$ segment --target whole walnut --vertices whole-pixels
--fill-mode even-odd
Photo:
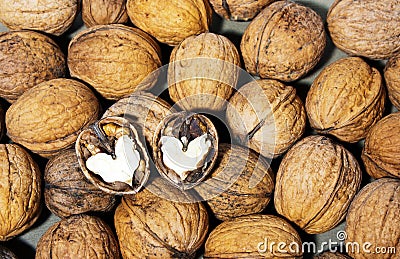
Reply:
[[[75,80],[69,79],[54,79],[42,83],[28,90],[15,102],[10,106],[6,113],[6,121],[7,133],[11,140],[24,146],[33,152],[45,157],[49,157],[73,145],[79,133],[85,126],[89,125],[97,119],[100,107],[98,101],[92,91],[83,84]]]
[[[159,41],[173,46],[178,45],[181,41],[190,36],[199,34],[208,31],[212,16],[212,10],[207,0],[127,0],[127,11],[130,19],[134,25],[153,36]]]
[[[399,16],[400,10],[400,2],[397,0],[384,0],[380,1],[370,0],[357,1],[351,0],[336,0],[331,6],[328,12],[327,19],[328,29],[333,42],[338,48],[352,55],[368,57],[374,59],[385,59],[389,58],[400,51],[400,20]]]
[[[396,55],[389,59],[387,63],[386,64],[384,71],[384,76],[388,92],[388,95],[390,100],[395,107],[399,110],[400,110],[400,55]]]
[[[400,112],[396,112],[388,115],[376,123],[368,133],[365,141],[361,157],[363,161],[368,174],[375,178],[388,177],[395,177],[400,178]]]
[[[347,234],[346,245],[357,243],[362,247],[359,251],[351,249],[348,252],[351,257],[355,259],[392,259],[399,258],[400,244],[399,242],[400,238],[400,181],[399,179],[383,178],[366,185],[357,195],[350,206],[346,220],[346,225],[345,230]],[[378,253],[385,251],[381,249],[386,249],[386,253]]]
[[[170,64],[168,68],[168,89],[171,99],[180,107],[186,110],[201,110],[220,111],[226,108],[227,99],[232,95],[233,90],[236,86],[239,75],[240,63],[240,56],[234,44],[227,38],[221,35],[206,32],[199,35],[189,37],[182,41],[178,46],[173,49],[170,59]]]
[[[306,112],[302,101],[296,94],[296,89],[290,86],[287,86],[278,81],[265,79],[253,81],[241,87],[229,100],[229,104],[226,111],[227,124],[236,141],[251,148],[264,156],[269,158],[276,157],[282,154],[295,142],[303,135],[306,125]]]
[[[337,252],[330,252],[326,251],[328,252],[324,252],[313,257],[315,259],[350,259],[352,258],[348,256]]]
[[[71,216],[53,224],[43,235],[38,242],[36,249],[36,259],[65,258],[82,258],[105,259],[120,259],[120,254],[117,241],[110,227],[100,218],[83,214]]]
[[[79,0],[61,0],[57,1],[47,0],[36,1],[14,0],[0,0],[0,21],[11,30],[17,30],[24,29],[41,31],[52,34],[57,35],[57,36],[62,34],[70,28],[73,23],[78,12],[79,6],[78,8]]]
[[[91,27],[96,25],[100,25],[120,23],[126,23],[129,19],[126,8],[126,0],[82,0],[82,19],[84,23],[87,27]]]
[[[9,249],[1,245],[0,246],[0,258],[3,259],[17,259],[17,256]]]
[[[21,147],[15,144],[0,144],[0,201],[1,205],[0,218],[0,241],[6,241],[20,234],[29,228],[35,223],[39,216],[41,211],[41,174],[37,165],[28,152]]]
[[[10,102],[16,101],[19,96],[27,90],[40,83],[46,81],[56,78],[64,77],[66,73],[66,61],[63,53],[59,47],[52,39],[45,35],[37,32],[24,30],[26,31],[13,31],[0,33],[0,53],[1,59],[0,80],[0,96]]]
[[[262,78],[270,78],[285,81],[293,81],[302,77],[310,71],[319,61],[323,54],[326,44],[326,36],[322,19],[316,12],[309,8],[290,1],[277,1],[264,8],[254,19],[248,26],[243,35],[240,46],[246,69],[250,74],[258,76]]]
[[[218,259],[227,258],[288,258],[293,259],[298,258],[302,258],[302,242],[300,237],[296,230],[285,220],[273,215],[267,215],[253,214],[236,218],[222,223],[215,228],[210,234],[206,241],[204,257],[209,259],[213,258]],[[278,244],[283,244],[285,246],[279,245],[278,249]]]
[[[226,220],[237,217],[262,212],[267,206],[271,198],[274,187],[274,175],[267,161],[255,152],[239,146],[227,144],[220,144],[218,151],[218,155],[217,160],[209,177],[201,184],[195,188],[196,192],[205,200],[217,219]]]
[[[368,131],[383,115],[386,94],[381,76],[378,70],[370,66],[359,57],[347,57],[338,60],[325,67],[316,78],[309,89],[306,100],[306,109],[311,127],[315,129],[319,133],[332,135],[343,141],[353,143],[365,138]]]
[[[345,216],[350,203],[360,188],[362,172],[356,159],[353,155],[342,146],[323,136],[313,135],[305,138],[294,145],[287,153],[280,164],[276,179],[274,202],[276,210],[279,214],[293,222],[309,234],[316,234],[325,232],[333,228],[343,220]]]
[[[58,155],[52,158],[47,162],[44,175],[45,186],[44,193],[45,202],[48,209],[54,214],[61,218],[76,214],[78,214],[95,211],[110,211],[114,206],[116,202],[116,199],[114,195],[109,195],[93,185],[84,175],[80,168],[75,151],[74,149],[69,149],[62,152]]]
[[[215,12],[226,19],[236,21],[246,21],[252,19],[264,8],[268,5],[277,0],[218,0],[209,0]]]
[[[156,42],[148,35],[141,30],[123,25],[115,24],[109,25],[98,25],[82,31],[73,37],[69,44],[68,51],[68,67],[72,76],[81,79],[89,84],[106,99],[116,100],[137,90],[145,90],[152,87],[155,82],[155,78],[157,73],[153,72],[161,66],[160,49]]]

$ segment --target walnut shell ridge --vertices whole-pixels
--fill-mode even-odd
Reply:
[[[268,5],[277,0],[218,0],[209,0],[215,12],[226,19],[236,21],[246,21],[252,19],[264,8]]]
[[[100,25],[122,23],[126,23],[129,19],[126,8],[126,0],[111,0],[113,1],[105,0],[82,0],[82,19],[84,23],[87,27],[91,27],[96,25]]]
[[[384,76],[388,92],[388,96],[393,105],[399,110],[400,110],[400,55],[396,55],[389,59],[387,63],[386,64],[384,71]]]

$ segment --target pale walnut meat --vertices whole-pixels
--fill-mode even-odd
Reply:
[[[226,19],[236,21],[246,21],[252,19],[264,8],[268,5],[277,0],[209,0],[215,12]]]
[[[7,133],[11,140],[24,146],[33,152],[45,157],[49,157],[55,155],[63,149],[67,149],[73,145],[80,131],[86,126],[91,124],[97,119],[100,107],[97,99],[91,90],[83,84],[75,80],[69,79],[54,79],[42,83],[28,90],[15,102],[10,106],[6,113],[6,121]]]
[[[1,206],[0,215],[0,241],[5,241],[13,238],[19,235],[32,226],[39,217],[41,209],[41,174],[37,165],[28,152],[18,145],[12,144],[0,144],[0,202]]]
[[[313,259],[351,259],[351,257],[347,256],[347,255],[336,252],[331,252],[327,251],[319,254],[313,257]]]
[[[87,27],[91,27],[96,25],[100,25],[120,23],[126,23],[129,19],[126,8],[126,0],[82,0],[82,19],[84,23]]]
[[[384,76],[388,92],[388,95],[390,100],[395,107],[399,110],[400,110],[400,55],[396,55],[389,59],[387,63],[386,64],[384,71]]]
[[[61,0],[57,1],[47,0],[36,1],[16,0],[0,0],[0,21],[11,30],[17,30],[24,29],[41,31],[52,34],[57,35],[57,36],[62,34],[70,28],[73,23],[78,12],[79,0]]]
[[[13,31],[0,33],[0,55],[1,59],[0,76],[0,96],[11,103],[16,101],[18,97],[24,93],[25,91],[42,82],[61,77],[65,77],[66,71],[66,62],[64,54],[56,43],[52,39],[45,35],[34,31],[23,30],[21,31]]]

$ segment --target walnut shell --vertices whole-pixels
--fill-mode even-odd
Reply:
[[[1,105],[0,106],[0,141],[3,137],[5,132],[5,116],[4,111]]]
[[[63,53],[59,47],[52,39],[45,35],[32,31],[12,31],[10,32],[0,33],[0,53],[2,65],[0,69],[0,96],[11,103],[16,101],[19,96],[27,90],[40,83],[46,81],[56,78],[64,77],[66,73],[66,61]]]
[[[32,226],[39,217],[41,209],[41,174],[37,165],[28,153],[24,149],[17,145],[13,144],[0,144],[0,202],[1,206],[0,215],[0,241],[6,241],[20,234]]]
[[[301,238],[294,228],[285,220],[273,215],[266,215],[254,214],[233,219],[229,221],[225,221],[216,227],[210,234],[205,245],[205,252],[204,257],[209,259],[214,258],[265,258],[287,258],[289,259],[302,258],[302,254],[301,250],[302,244]],[[283,242],[285,245],[286,254],[279,250],[277,244]],[[298,249],[290,249],[287,247],[291,244]],[[273,242],[275,246],[271,245]]]
[[[127,11],[131,21],[134,25],[153,36],[159,41],[173,46],[178,45],[181,41],[190,36],[199,34],[208,31],[212,15],[212,10],[207,0],[127,0]]]
[[[357,195],[350,206],[346,220],[346,225],[345,230],[347,234],[346,245],[352,242],[357,242],[361,246],[367,242],[371,244],[367,248],[370,252],[360,249],[358,252],[351,249],[348,252],[351,257],[355,259],[374,259],[378,258],[387,259],[393,259],[398,258],[400,249],[400,217],[400,181],[397,179],[383,178],[372,182],[364,187]],[[374,252],[380,252],[375,248],[394,248],[396,251],[378,254]]]
[[[346,57],[338,60],[324,68],[314,81],[307,95],[306,102],[306,109],[311,127],[315,129],[319,133],[332,135],[343,141],[353,143],[365,138],[368,131],[376,122],[382,118],[383,114],[386,94],[381,76],[378,70],[370,66],[359,57]]]
[[[352,258],[348,256],[337,252],[333,253],[334,252],[330,252],[326,251],[328,252],[324,252],[313,257],[315,259],[350,259]]]
[[[239,146],[227,144],[220,144],[217,160],[211,173],[205,181],[195,188],[197,192],[207,203],[217,219],[226,220],[237,217],[262,212],[267,206],[271,198],[274,187],[274,175],[267,161],[261,157],[255,152]]]
[[[109,226],[101,219],[96,217],[83,214],[78,215],[74,215],[55,223],[43,234],[38,243],[36,249],[36,259],[67,258],[120,259],[120,254],[118,246],[118,242]]]
[[[314,135],[305,138],[294,145],[287,153],[280,164],[276,179],[274,202],[277,212],[296,224],[310,234],[323,233],[333,228],[342,221],[353,198],[359,189],[361,181],[362,172],[356,159],[353,155],[342,146],[323,136]]]
[[[241,43],[241,50],[246,69],[250,74],[266,78],[277,79],[283,81],[293,81],[302,77],[310,71],[319,61],[323,54],[326,44],[326,37],[322,18],[315,12],[312,9],[290,1],[277,1],[268,6],[260,12],[248,26],[243,35]]]
[[[368,174],[375,178],[388,177],[395,177],[400,178],[400,112],[396,112],[385,117],[372,127],[367,136],[364,145],[361,157],[363,161]]]
[[[126,0],[111,0],[113,1],[105,0],[82,0],[82,19],[86,27],[91,27],[97,25],[102,25],[120,23],[126,23],[129,19],[126,8]]]
[[[385,0],[381,1],[369,0],[358,1],[350,0],[336,0],[331,6],[328,12],[327,19],[328,29],[333,42],[338,48],[350,54],[358,56],[362,56],[374,59],[384,59],[389,58],[400,50],[400,21],[399,17],[400,9],[400,5],[398,0]],[[367,25],[365,21],[368,21]]]
[[[9,249],[1,245],[0,246],[0,258],[3,259],[18,259],[16,255]]]
[[[276,0],[218,0],[209,0],[215,12],[226,19],[236,21],[246,21],[252,19],[264,8]]]
[[[170,64],[168,68],[168,89],[171,99],[180,107],[186,110],[203,110],[220,111],[226,108],[227,99],[232,95],[233,90],[236,86],[239,75],[240,63],[240,56],[234,44],[226,37],[212,33],[203,33],[199,35],[188,37],[172,50],[170,60]]]
[[[399,110],[400,110],[400,55],[393,56],[395,57],[390,58],[386,64],[384,71],[384,76],[386,83],[389,98],[393,105]]]
[[[78,161],[75,150],[73,149],[69,149],[52,158],[47,162],[44,175],[45,187],[44,192],[45,202],[48,209],[54,214],[61,218],[67,217],[72,215],[95,211],[110,211],[116,203],[116,199],[114,195],[110,195],[105,193],[91,183],[85,176],[81,170]]]
[[[0,21],[11,30],[18,30],[22,29],[37,30],[56,35],[61,35],[70,28],[78,12],[78,0],[63,0],[57,1],[47,0],[35,1],[13,0],[0,0]]]
[[[6,124],[8,136],[15,142],[24,146],[33,152],[45,157],[49,157],[56,154],[60,151],[71,147],[74,143],[79,133],[83,128],[96,120],[100,109],[98,101],[90,89],[83,84],[77,81],[69,79],[54,79],[42,83],[28,90],[14,103],[9,108],[6,113]]]
[[[68,66],[72,77],[78,78],[88,83],[105,98],[115,100],[132,93],[136,90],[145,90],[151,88],[155,82],[156,73],[151,73],[161,66],[160,54],[160,49],[156,42],[148,35],[141,30],[118,24],[113,24],[109,25],[98,25],[82,31],[78,34],[70,41],[68,49]]]
[[[266,157],[272,158],[281,155],[295,142],[303,135],[306,125],[306,112],[302,101],[296,94],[296,89],[290,86],[287,86],[275,80],[255,80],[241,87],[229,100],[229,104],[226,111],[226,117],[231,133],[238,142],[251,148]]]

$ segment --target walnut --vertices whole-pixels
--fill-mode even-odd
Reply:
[[[64,0],[56,1],[48,0],[34,1],[12,0],[0,0],[0,21],[11,30],[18,30],[22,29],[37,30],[56,35],[61,35],[70,28],[78,12],[78,0]]]
[[[0,241],[5,241],[11,239],[20,234],[32,226],[39,217],[41,209],[41,174],[37,165],[28,153],[24,149],[17,145],[13,144],[0,144],[0,198],[1,204],[0,219]]]
[[[325,67],[315,79],[307,95],[306,104],[306,109],[311,127],[315,129],[319,133],[332,135],[345,142],[356,142],[364,138],[369,130],[383,115],[386,94],[381,76],[378,70],[370,66],[359,57],[349,57],[340,59]]]
[[[225,221],[216,227],[210,234],[205,245],[205,258],[266,258],[302,258],[302,242],[300,237],[296,230],[285,220],[273,215],[266,215],[254,214],[233,219],[229,221]],[[278,243],[285,243],[283,250],[281,245],[278,250]],[[287,253],[281,252],[286,249]],[[289,244],[292,249],[289,249]]]
[[[66,63],[64,55],[60,48],[52,39],[45,35],[32,31],[12,31],[10,32],[0,33],[0,52],[2,68],[0,71],[0,96],[10,102],[15,102],[19,96],[27,90],[40,83],[46,81],[56,78],[64,77],[66,73]]]
[[[16,255],[9,249],[1,245],[0,246],[0,258],[3,259],[18,259]]]
[[[82,31],[73,37],[69,44],[68,51],[68,66],[72,77],[78,78],[88,83],[106,99],[116,100],[137,90],[145,90],[151,88],[154,84],[157,73],[152,71],[157,70],[161,65],[161,57],[160,49],[156,42],[149,36],[141,30],[123,25],[115,24],[110,25],[98,25]]]
[[[389,58],[396,53],[400,51],[400,21],[399,17],[400,7],[398,0],[385,0],[381,1],[369,0],[358,1],[348,0],[336,0],[329,9],[327,17],[328,29],[333,42],[338,48],[352,55],[368,57],[374,59],[385,59]]]
[[[1,105],[0,106],[0,141],[3,137],[5,132],[5,122],[4,111]]]
[[[196,110],[219,111],[225,109],[227,100],[232,94],[237,82],[239,76],[240,58],[238,51],[232,42],[224,36],[211,33],[203,33],[199,35],[188,37],[172,50],[170,60],[170,64],[168,68],[168,89],[171,99],[180,107],[186,110]]]
[[[120,254],[118,246],[118,242],[109,226],[101,219],[96,217],[83,214],[79,215],[74,215],[55,223],[43,234],[38,243],[36,249],[36,259],[65,258],[82,258],[105,259],[120,259]]]
[[[312,258],[317,259],[350,259],[352,258],[348,256],[337,252],[333,253],[334,252],[324,252],[322,253],[317,255]]]
[[[303,135],[306,125],[306,114],[304,106],[301,100],[296,94],[296,89],[290,86],[287,86],[275,80],[255,80],[243,86],[230,98],[226,113],[227,123],[236,141],[251,148],[266,157],[276,157],[282,154],[295,142]]]
[[[6,124],[8,136],[15,142],[24,146],[33,152],[45,157],[53,156],[62,150],[72,146],[82,128],[92,123],[97,119],[100,107],[97,99],[90,89],[83,84],[77,81],[69,79],[54,79],[42,83],[25,92],[17,101],[10,106],[6,113]]]
[[[82,0],[82,19],[84,23],[87,27],[91,27],[97,25],[102,25],[120,23],[125,23],[129,20],[126,8],[126,0]]]
[[[222,220],[226,220],[240,216],[258,213],[264,210],[270,201],[274,187],[274,175],[267,161],[261,157],[255,152],[239,146],[226,144],[220,144],[217,160],[210,174],[201,185],[194,187],[197,192],[206,201],[216,218]]]
[[[277,1],[268,6],[260,12],[248,26],[243,35],[241,43],[241,49],[246,69],[250,74],[266,78],[277,79],[283,81],[293,81],[302,77],[310,71],[319,61],[324,51],[326,44],[326,37],[322,18],[315,12],[311,9],[291,1]]]
[[[199,34],[209,30],[209,25],[211,24],[212,10],[207,0],[127,0],[127,12],[133,24],[154,37],[159,41],[173,46],[178,45],[181,41],[190,36]]]
[[[384,71],[384,76],[386,83],[389,98],[393,105],[399,110],[400,110],[400,55],[397,55],[393,57],[389,59],[389,60],[386,64]]]
[[[342,146],[323,136],[314,135],[305,138],[294,145],[287,153],[280,164],[276,179],[274,202],[276,210],[280,215],[284,216],[291,221],[310,234],[323,233],[333,228],[343,220],[351,201],[359,189],[361,181],[362,172],[356,159],[353,155]]]
[[[276,0],[209,0],[215,12],[226,19],[236,21],[246,21],[252,19],[264,8]]]
[[[351,257],[355,259],[373,259],[378,258],[393,259],[398,258],[400,249],[400,217],[400,179],[383,178],[366,185],[356,196],[349,209],[347,217],[345,230],[347,234],[346,245],[352,242],[357,242],[361,246],[367,242],[371,245],[366,247],[370,252],[360,248],[359,251],[351,249],[348,252]],[[396,250],[382,254],[378,257],[375,251],[378,252],[377,248],[393,248]]]

